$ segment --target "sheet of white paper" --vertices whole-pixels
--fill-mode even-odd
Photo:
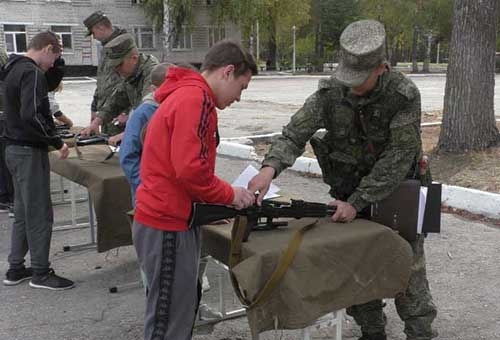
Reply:
[[[422,233],[423,222],[425,210],[427,193],[427,187],[422,187],[420,188],[419,207],[418,212],[417,229],[417,233],[420,234]]]
[[[234,186],[238,186],[242,187],[247,188],[248,184],[248,183],[253,177],[259,173],[259,172],[256,168],[251,165],[248,165],[247,168],[242,171],[232,184]],[[275,198],[280,196],[277,192],[281,189],[272,183],[271,183],[270,187],[264,198],[265,199]]]

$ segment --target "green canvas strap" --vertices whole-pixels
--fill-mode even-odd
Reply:
[[[241,290],[237,280],[232,270],[234,266],[241,262],[241,252],[243,237],[248,222],[246,216],[237,216],[234,222],[232,231],[231,252],[229,262],[230,276],[236,294],[240,301],[249,309],[257,305],[266,299],[278,286],[293,260],[297,251],[299,248],[305,233],[316,225],[317,220],[299,228],[294,232],[286,250],[280,259],[276,268],[262,289],[256,294],[254,299],[250,300]]]

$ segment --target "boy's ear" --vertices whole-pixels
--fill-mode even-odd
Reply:
[[[230,64],[231,65],[226,65],[223,70],[223,73],[225,77],[229,77],[234,70],[235,69],[234,65]]]

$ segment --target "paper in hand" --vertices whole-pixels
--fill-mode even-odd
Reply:
[[[233,186],[237,186],[247,188],[249,182],[253,177],[259,173],[259,172],[256,168],[251,165],[248,165],[246,169],[242,171],[232,184]],[[275,198],[281,196],[277,193],[280,189],[277,186],[272,183],[271,183],[270,187],[264,198],[265,199]]]

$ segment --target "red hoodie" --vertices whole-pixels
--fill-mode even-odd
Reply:
[[[196,72],[184,68],[170,67],[165,81],[155,93],[155,99],[160,105],[148,125],[141,159],[140,172],[141,183],[137,190],[136,201],[135,220],[148,226],[167,231],[184,231],[188,229],[188,221],[191,211],[192,202],[203,202],[231,204],[234,197],[231,185],[215,176],[215,165],[217,141],[217,113],[215,107],[214,94],[202,76]]]

